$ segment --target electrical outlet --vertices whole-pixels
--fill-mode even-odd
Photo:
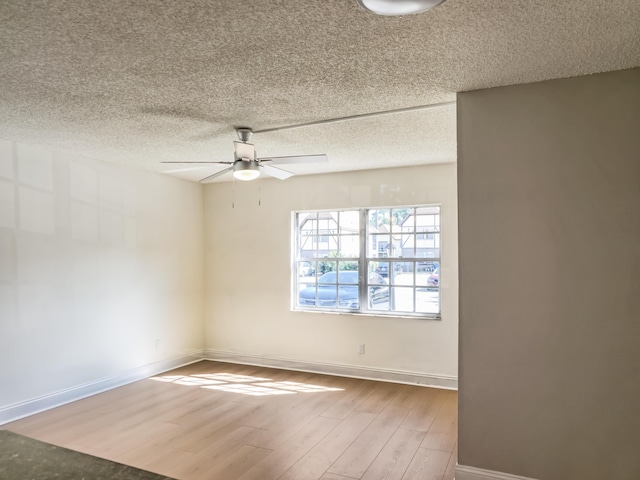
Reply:
[[[366,344],[362,343],[360,345],[359,343],[359,348],[358,353],[362,355],[363,354],[365,354],[365,345]]]

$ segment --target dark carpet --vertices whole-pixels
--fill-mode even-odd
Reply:
[[[0,430],[0,480],[130,480],[173,480],[171,478],[82,453],[49,444],[5,430]]]

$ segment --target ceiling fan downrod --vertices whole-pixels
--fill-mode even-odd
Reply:
[[[235,130],[240,141],[245,143],[249,142],[253,132],[251,128],[241,127],[240,127]]]

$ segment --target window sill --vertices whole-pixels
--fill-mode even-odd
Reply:
[[[368,317],[389,318],[398,319],[396,318],[420,320],[442,320],[442,316],[437,314],[408,314],[404,313],[392,314],[387,314],[375,312],[361,312],[345,310],[343,311],[335,310],[292,308],[291,311],[295,312],[321,314],[344,315],[348,315],[361,317],[365,316]]]

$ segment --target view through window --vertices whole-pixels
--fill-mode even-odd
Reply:
[[[440,205],[381,208],[302,212],[294,212],[294,249],[295,263],[293,275],[294,308],[302,310],[344,311],[365,313],[440,317]]]

